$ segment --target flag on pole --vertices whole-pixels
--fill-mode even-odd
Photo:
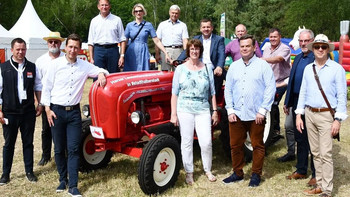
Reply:
[[[223,13],[221,14],[220,25],[220,36],[225,37],[225,13]]]

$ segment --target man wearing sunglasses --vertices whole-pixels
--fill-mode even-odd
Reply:
[[[307,48],[307,44],[311,43],[314,39],[314,33],[310,30],[306,29],[301,31],[299,37],[299,45],[302,51],[302,52],[295,57],[288,83],[287,91],[286,95],[283,109],[286,114],[292,113],[292,131],[293,141],[297,142],[297,156],[296,171],[290,175],[285,178],[290,180],[295,179],[304,179],[307,177],[308,161],[310,150],[306,127],[303,133],[298,132],[295,127],[296,119],[296,115],[294,111],[297,106],[301,83],[303,75],[304,70],[307,65],[314,62],[315,58],[313,52]],[[295,150],[291,151],[290,152],[288,147],[288,153],[277,160],[283,162],[289,161],[295,158]],[[310,166],[312,171],[312,175],[310,180],[308,183],[309,186],[316,186],[315,171],[313,160],[311,156],[311,162]],[[287,145],[290,138],[286,133]]]
[[[47,41],[48,48],[48,52],[39,57],[36,61],[36,65],[39,72],[38,75],[40,76],[41,80],[45,75],[47,71],[49,66],[51,65],[51,61],[55,59],[64,55],[64,53],[60,50],[61,44],[65,39],[61,37],[60,33],[58,32],[50,32],[48,36],[43,38],[43,39]],[[39,166],[43,166],[47,164],[51,159],[52,138],[51,131],[50,127],[48,123],[46,113],[42,113],[42,136],[41,134],[42,142],[42,157],[40,161],[38,163]]]
[[[305,132],[304,123],[301,115],[305,115],[305,120],[310,147],[316,171],[316,187],[312,189],[303,191],[307,195],[321,194],[322,197],[330,197],[333,187],[333,172],[332,145],[333,147],[332,137],[338,135],[342,120],[347,119],[347,91],[345,75],[345,71],[342,66],[329,58],[328,53],[334,50],[334,44],[329,43],[328,37],[324,34],[320,34],[315,37],[315,40],[307,45],[308,49],[313,51],[315,58],[314,62],[306,66],[302,80],[297,108],[295,111],[296,115],[296,128],[301,133]],[[320,90],[316,79],[317,76],[324,92],[323,96]],[[335,112],[333,117],[334,110]]]

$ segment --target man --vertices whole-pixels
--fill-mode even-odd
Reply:
[[[332,136],[336,136],[339,132],[342,120],[347,119],[347,91],[345,75],[345,71],[343,67],[334,61],[329,60],[328,53],[334,50],[334,45],[330,43],[327,36],[323,34],[320,34],[315,37],[315,40],[307,45],[308,49],[313,51],[315,58],[314,62],[306,66],[302,80],[297,108],[295,111],[296,115],[296,128],[301,133],[305,132],[304,122],[301,116],[305,114],[305,119],[308,138],[316,171],[316,179],[317,185],[314,189],[305,190],[304,193],[308,195],[318,194],[323,193],[319,196],[326,197],[331,196],[333,185],[333,168],[332,149],[333,145],[332,140]],[[314,71],[316,72],[323,90],[326,98],[323,97],[315,78]],[[329,100],[330,108],[327,106],[326,99]],[[334,118],[330,110],[335,110]]]
[[[245,25],[241,24],[240,24],[235,27],[235,34],[237,38],[238,39],[235,39],[229,43],[228,44],[225,48],[225,55],[228,56],[228,55],[231,56],[232,60],[235,61],[241,58],[239,43],[239,38],[247,34],[247,31]],[[255,48],[255,53],[257,57],[261,57],[262,55],[262,54],[257,41],[256,41],[255,45],[256,49]]]
[[[170,18],[167,20],[160,23],[157,29],[157,36],[161,41],[171,59],[176,60],[184,49],[185,49],[189,38],[186,24],[179,20],[180,12],[180,7],[177,5],[172,5],[169,10]],[[161,69],[164,70],[173,71],[175,68],[170,62],[166,62],[165,54],[161,53],[157,47],[155,47],[156,57],[157,62],[161,62]]]
[[[111,8],[109,0],[99,0],[97,6],[100,12],[100,14],[95,17],[91,20],[88,38],[89,51],[91,60],[90,61],[91,63],[96,65],[107,70],[111,73],[119,72],[124,63],[124,55],[126,40],[124,33],[123,25],[121,19],[117,16],[110,13],[110,8]],[[118,42],[121,46],[120,52],[119,51]]]
[[[97,67],[87,62],[77,58],[82,43],[79,36],[75,34],[70,34],[66,41],[66,55],[55,59],[51,64],[45,75],[44,81],[42,102],[45,106],[45,110],[47,114],[48,122],[51,128],[54,144],[55,160],[59,176],[60,183],[55,192],[61,192],[65,190],[68,183],[69,188],[68,193],[73,196],[82,196],[77,188],[78,178],[79,156],[79,150],[82,125],[81,120],[80,103],[83,92],[84,84],[88,77],[98,77],[97,82],[100,86],[104,86],[106,82],[105,74],[109,74],[106,70]],[[69,177],[68,181],[67,172]]]
[[[281,83],[289,77],[290,72],[291,68],[290,63],[290,56],[291,52],[288,46],[281,42],[281,31],[277,28],[273,28],[269,30],[269,38],[271,46],[266,48],[263,53],[262,59],[268,62],[273,70],[275,79],[277,84]],[[275,132],[275,137],[278,141],[279,137],[277,134],[280,134],[280,114],[278,106],[281,99],[287,88],[286,86],[280,86],[282,87],[277,87],[276,92],[275,98],[273,103],[271,111],[271,115],[272,125],[271,125]]]
[[[58,32],[50,32],[48,37],[44,37],[43,39],[47,41],[48,48],[48,52],[39,57],[36,62],[36,65],[39,72],[38,74],[41,78],[42,79],[45,75],[49,66],[51,65],[51,61],[55,59],[64,55],[64,53],[60,51],[61,44],[65,39],[61,37],[60,33]],[[42,157],[38,164],[39,166],[43,166],[47,164],[51,159],[52,136],[50,127],[48,123],[46,113],[42,113],[42,136],[41,134],[42,142]]]
[[[313,52],[308,49],[307,45],[312,42],[314,38],[314,34],[311,30],[305,29],[300,33],[299,38],[299,45],[302,51],[303,52],[295,57],[294,61],[290,75],[284,105],[284,111],[287,115],[292,114],[293,120],[293,125],[295,125],[296,121],[296,115],[294,111],[297,107],[298,100],[303,73],[306,66],[311,63],[314,62],[315,58]],[[306,129],[301,133],[296,130],[295,126],[293,126],[294,133],[294,138],[297,143],[297,158],[296,171],[290,175],[285,178],[290,179],[302,179],[306,178],[308,166],[308,159],[310,151],[310,148]],[[314,165],[312,161],[312,155],[311,158],[311,163],[312,177],[308,183],[309,186],[313,186],[316,184],[315,173]],[[293,159],[295,152],[292,153],[288,152],[288,153],[279,159],[283,162]],[[291,111],[288,110],[292,107]]]
[[[265,148],[263,140],[263,136],[266,119],[266,114],[271,108],[275,92],[275,81],[272,70],[268,63],[255,56],[255,39],[249,35],[244,35],[239,39],[240,51],[242,58],[236,61],[231,64],[226,77],[225,97],[227,113],[228,113],[232,164],[234,173],[222,181],[226,184],[236,182],[243,180],[244,154],[243,148],[247,135],[248,130],[252,142],[253,152],[252,175],[249,184],[250,187],[256,187],[260,185],[264,157],[265,153]]]
[[[200,22],[200,30],[203,35],[197,35],[192,38],[195,39],[199,39],[203,44],[204,52],[203,50],[202,61],[207,66],[213,70],[216,95],[217,98],[220,91],[223,83],[224,75],[225,54],[224,56],[225,47],[224,42],[224,38],[212,33],[214,28],[211,19],[202,19]],[[178,58],[178,60],[186,60],[186,50],[184,50]]]
[[[1,74],[0,77],[0,87],[1,97],[0,102],[3,111],[0,110],[0,122],[3,126],[3,134],[5,142],[3,148],[3,171],[0,180],[0,185],[6,185],[10,180],[10,173],[12,167],[15,145],[19,128],[21,134],[25,172],[27,179],[31,182],[36,182],[37,178],[33,172],[33,137],[34,133],[36,116],[40,115],[43,108],[39,105],[35,108],[34,103],[34,93],[38,103],[40,103],[42,85],[40,79],[37,74],[37,69],[34,63],[28,61],[25,57],[27,48],[26,47],[26,42],[20,38],[14,38],[11,43],[12,58],[4,63],[0,65]]]

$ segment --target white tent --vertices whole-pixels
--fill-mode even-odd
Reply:
[[[5,60],[9,58],[10,56],[10,44],[12,40],[14,37],[13,35],[0,24],[0,49],[4,51],[0,52],[0,53],[4,53]]]

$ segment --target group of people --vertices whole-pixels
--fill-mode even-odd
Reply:
[[[0,185],[6,185],[9,181],[16,139],[19,129],[21,133],[26,176],[30,182],[36,182],[37,178],[33,172],[33,138],[35,122],[35,116],[42,114],[42,157],[37,165],[43,166],[51,160],[51,145],[53,139],[55,159],[59,176],[59,182],[56,192],[61,192],[67,189],[72,196],[81,196],[78,187],[79,150],[81,129],[80,103],[85,80],[93,76],[100,86],[104,86],[106,82],[105,75],[123,70],[128,71],[148,70],[150,56],[147,44],[148,37],[151,36],[156,46],[156,60],[161,63],[161,70],[174,71],[171,102],[171,122],[180,128],[182,161],[186,174],[186,183],[190,185],[194,184],[193,145],[193,135],[196,130],[200,147],[204,171],[209,181],[214,182],[218,179],[212,174],[212,138],[211,127],[218,124],[218,109],[216,101],[221,91],[223,81],[226,80],[224,94],[228,119],[233,173],[222,181],[226,184],[242,181],[244,177],[243,168],[245,164],[243,148],[248,132],[253,146],[253,161],[249,187],[260,186],[265,152],[263,137],[267,114],[271,111],[272,125],[276,135],[280,134],[280,126],[278,105],[285,92],[284,112],[289,115],[289,130],[287,134],[288,153],[277,160],[281,162],[294,160],[295,156],[294,144],[297,143],[297,159],[296,170],[286,179],[302,179],[307,177],[308,157],[311,152],[311,163],[312,177],[308,183],[312,188],[303,192],[307,194],[319,194],[324,197],[331,196],[333,185],[332,137],[338,135],[342,120],[347,119],[345,71],[340,65],[329,59],[329,54],[334,48],[325,35],[320,34],[315,37],[311,30],[303,30],[299,36],[299,44],[302,51],[290,66],[290,48],[281,42],[281,31],[276,28],[269,29],[270,44],[262,53],[257,42],[252,35],[248,35],[244,24],[237,25],[235,31],[237,38],[225,47],[224,38],[213,33],[213,25],[211,20],[203,18],[200,22],[201,35],[194,36],[190,41],[186,24],[179,20],[180,6],[172,5],[169,10],[170,19],[160,23],[156,31],[150,22],[143,19],[147,12],[142,4],[137,4],[131,9],[135,20],[127,24],[125,32],[121,19],[110,12],[111,6],[109,0],[99,0],[97,6],[100,12],[91,22],[89,32],[88,41],[91,63],[81,60],[77,56],[82,44],[80,37],[75,34],[69,35],[66,40],[65,54],[59,49],[64,40],[58,32],[51,32],[49,36],[42,39],[47,41],[48,51],[33,64],[25,58],[26,52],[26,42],[20,38],[14,39],[11,44],[12,57],[0,66],[1,73],[0,78],[1,105],[0,116],[5,142],[3,149],[3,168]],[[224,67],[226,56],[231,56],[234,61],[227,72]],[[187,60],[175,68],[172,60]],[[35,99],[39,105],[34,106]]]

